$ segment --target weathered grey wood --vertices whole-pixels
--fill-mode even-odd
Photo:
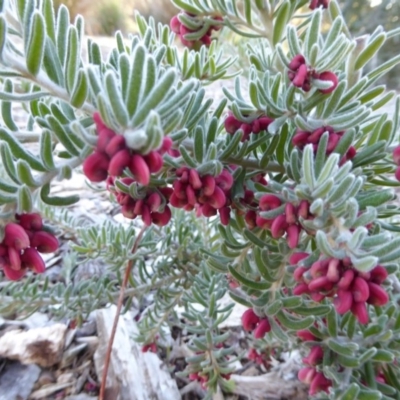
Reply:
[[[131,314],[129,313],[119,317],[118,327],[113,345],[110,366],[106,386],[110,392],[115,393],[113,399],[118,400],[179,400],[181,397],[175,381],[171,377],[168,371],[162,369],[162,363],[156,354],[150,353],[143,353],[140,346],[133,341],[133,337],[138,333],[137,327]],[[113,306],[107,309],[102,309],[97,312],[97,330],[99,338],[99,345],[94,356],[94,360],[97,374],[100,381],[102,374],[107,346],[110,338],[113,322],[117,307]]]
[[[0,400],[27,400],[32,390],[35,383],[39,377],[41,370],[37,365],[24,365],[18,362],[9,362],[0,376]]]

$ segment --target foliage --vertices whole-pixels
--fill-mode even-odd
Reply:
[[[2,164],[0,199],[2,218],[0,265],[6,275],[19,281],[9,283],[4,277],[0,290],[2,313],[48,310],[58,317],[67,315],[81,321],[94,309],[116,301],[127,262],[135,264],[125,294],[126,311],[135,297],[141,307],[139,340],[146,350],[156,351],[171,326],[179,326],[191,333],[189,348],[193,353],[184,373],[208,390],[208,397],[219,388],[232,391],[231,376],[234,349],[226,345],[227,335],[219,328],[233,307],[220,305],[225,293],[248,308],[241,320],[260,350],[270,343],[288,345],[299,343],[308,352],[298,378],[310,386],[310,396],[329,399],[395,399],[399,397],[399,268],[398,208],[395,191],[400,179],[400,101],[397,97],[394,116],[380,110],[396,96],[378,81],[400,63],[400,55],[366,70],[366,65],[399,30],[376,29],[369,37],[352,38],[336,0],[263,1],[259,0],[173,0],[180,11],[168,27],[137,16],[140,35],[125,41],[119,31],[115,36],[116,46],[105,60],[97,43],[89,39],[87,60],[82,57],[84,22],[79,16],[71,25],[67,7],[60,6],[55,16],[51,0],[12,0],[1,3],[0,25],[1,101],[0,153]],[[131,224],[118,224],[109,220],[85,226],[66,209],[79,202],[79,196],[54,195],[54,180],[70,180],[81,167],[93,190],[106,190]],[[33,210],[37,210],[61,232],[67,232],[71,240],[70,253],[64,258],[63,281],[55,283],[32,273],[44,270],[40,253],[57,248],[53,232]],[[238,35],[247,39],[243,74],[235,67],[236,55],[218,41],[218,37],[237,39]],[[106,266],[100,275],[87,280],[76,280],[76,265],[92,259],[102,260]],[[206,95],[205,86],[235,78],[233,86],[223,86],[224,99],[216,103]],[[12,103],[22,103],[27,118],[24,126],[17,125]],[[137,249],[133,250],[140,224],[147,227]],[[182,51],[175,43],[175,34],[186,48]],[[185,311],[178,317],[176,308],[179,304]],[[323,21],[331,25],[328,32],[323,31]],[[38,142],[37,151],[26,143]]]

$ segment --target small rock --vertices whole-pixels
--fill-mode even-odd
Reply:
[[[24,364],[37,364],[43,367],[48,367],[58,363],[61,358],[67,329],[66,325],[60,324],[56,324],[48,327],[32,329],[27,331],[17,331],[9,332],[0,338],[0,357],[18,360]]]
[[[39,376],[41,369],[35,365],[23,365],[18,362],[13,362],[7,364],[0,377],[0,400],[27,400]]]
[[[91,320],[83,324],[83,326],[77,329],[76,333],[76,337],[83,337],[92,336],[96,334],[97,329],[95,320]]]
[[[38,383],[39,387],[50,384],[56,382],[56,379],[53,372],[51,371],[42,371],[42,373],[41,373],[37,383]]]
[[[75,380],[73,372],[64,372],[66,373],[62,373],[57,379],[57,383],[61,384],[64,383],[71,383]]]

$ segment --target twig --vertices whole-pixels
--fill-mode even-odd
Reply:
[[[120,291],[117,307],[110,338],[108,344],[102,376],[102,379],[100,389],[99,400],[105,400],[106,381],[110,362],[112,349],[113,344],[123,303],[125,290],[128,282],[131,270],[133,266],[133,260],[129,260],[126,268],[124,277]],[[132,249],[132,254],[136,253],[137,250],[142,237],[144,233],[148,226],[143,226],[136,239]]]

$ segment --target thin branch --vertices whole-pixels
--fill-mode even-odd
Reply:
[[[105,400],[106,381],[110,362],[112,349],[113,344],[123,303],[125,291],[133,265],[133,260],[129,260],[126,268],[124,277],[122,285],[120,289],[119,297],[117,307],[116,314],[114,320],[110,338],[106,354],[104,366],[102,374],[102,379],[101,383],[99,396],[99,400]],[[143,226],[136,239],[134,245],[132,249],[132,254],[136,253],[144,233],[148,226]]]

